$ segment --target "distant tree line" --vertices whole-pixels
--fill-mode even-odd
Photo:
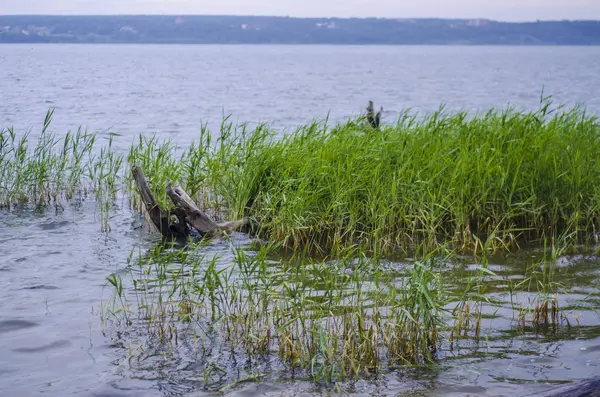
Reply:
[[[0,16],[0,43],[188,43],[211,44],[435,44],[514,45],[528,44],[539,45],[600,45],[600,21],[543,21],[523,23],[509,23],[486,20],[446,19],[436,19],[322,18],[306,18],[239,16]]]

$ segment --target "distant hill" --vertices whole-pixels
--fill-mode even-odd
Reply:
[[[305,18],[246,16],[23,16],[0,16],[0,43],[179,43],[212,44],[439,44],[502,45],[600,45],[600,21],[543,21],[524,23],[509,23],[480,19],[471,20],[463,19],[451,20],[447,19]]]

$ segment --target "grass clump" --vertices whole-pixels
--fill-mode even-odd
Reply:
[[[198,143],[182,149],[170,142],[142,136],[131,146],[126,161],[142,167],[159,202],[168,207],[165,191],[167,180],[179,184],[198,202],[200,207],[218,220],[252,218],[260,238],[281,243],[286,247],[321,254],[342,253],[351,248],[366,250],[376,256],[411,250],[420,245],[432,250],[450,242],[454,248],[477,253],[548,241],[562,247],[572,247],[581,242],[595,242],[594,236],[600,225],[600,166],[600,123],[579,108],[553,110],[547,101],[538,111],[522,112],[510,109],[473,116],[440,111],[420,117],[404,113],[395,124],[376,130],[365,128],[363,120],[353,120],[331,127],[321,123],[313,123],[279,136],[263,125],[250,130],[245,124],[235,128],[225,119],[216,137],[203,125]],[[51,119],[50,113],[35,149],[27,150],[27,135],[19,140],[11,129],[0,132],[0,204],[5,205],[18,201],[47,201],[62,194],[68,198],[88,180],[99,181],[87,185],[101,192],[109,191],[114,197],[119,186],[125,186],[136,205],[136,195],[122,158],[109,148],[93,149],[95,136],[80,132],[67,135],[62,141],[46,131]]]
[[[175,346],[180,343],[196,345],[198,350],[205,351],[208,346],[252,360],[269,356],[278,357],[282,366],[304,370],[313,380],[329,382],[368,375],[389,367],[401,365],[417,365],[434,362],[439,344],[439,335],[444,326],[443,307],[448,296],[436,269],[437,262],[430,258],[412,263],[400,278],[366,258],[314,261],[303,256],[277,262],[270,260],[272,247],[264,247],[252,254],[232,246],[230,263],[206,256],[203,245],[192,246],[185,250],[170,250],[160,245],[147,254],[139,255],[132,264],[131,273],[134,289],[129,295],[122,289],[123,281],[115,274],[108,279],[115,288],[115,305],[110,309],[115,313],[131,313],[135,318],[125,317],[128,323],[144,327],[149,334],[151,344]],[[133,299],[132,308],[127,298]]]
[[[254,373],[282,371],[329,384],[366,378],[400,368],[439,366],[451,351],[460,354],[512,335],[541,334],[553,337],[562,329],[572,327],[567,315],[576,307],[559,307],[558,301],[562,288],[556,281],[555,266],[556,258],[529,258],[526,271],[518,277],[502,268],[495,272],[490,269],[486,259],[463,270],[454,252],[436,251],[400,262],[389,262],[354,254],[341,258],[316,260],[303,254],[281,258],[278,244],[262,245],[257,251],[234,247],[220,250],[218,256],[201,242],[179,250],[162,243],[146,252],[133,252],[127,272],[107,277],[114,291],[112,304],[107,305],[104,320],[125,321],[126,334],[135,335],[128,362],[134,367],[148,356],[161,355],[178,362],[176,356],[189,354],[209,372],[214,370],[211,358],[221,357],[220,365],[225,372],[232,361],[246,363],[245,370]],[[238,380],[233,376],[207,388]]]
[[[410,250],[421,244],[432,250],[450,241],[457,248],[477,253],[514,247],[520,243],[540,244],[544,241],[554,241],[566,247],[585,241],[591,242],[599,226],[600,192],[597,183],[600,179],[600,123],[579,108],[552,110],[547,102],[538,112],[492,111],[480,116],[440,111],[421,117],[404,113],[396,124],[385,126],[381,131],[367,130],[360,119],[330,127],[317,122],[279,137],[263,126],[249,132],[243,127],[236,130],[224,122],[219,137],[212,143],[209,131],[203,130],[200,141],[177,157],[161,152],[156,156],[142,147],[135,150],[149,168],[170,159],[169,175],[189,188],[206,207],[231,218],[250,217],[260,226],[259,235],[267,240],[278,241],[291,249],[307,248],[312,252],[326,254],[357,246],[378,255]],[[150,174],[161,186],[164,172],[159,166],[155,174]]]
[[[177,157],[164,151],[148,151],[148,146],[138,146],[130,157],[148,163],[148,169],[156,169],[149,177],[161,189],[165,173],[189,188],[206,208],[230,218],[251,217],[259,227],[259,236],[293,249],[305,248],[314,253],[342,252],[350,247],[358,247],[378,255],[411,250],[423,243],[426,249],[435,249],[449,242],[456,248],[476,253],[514,247],[522,243],[540,244],[544,241],[552,241],[566,247],[592,240],[599,226],[600,192],[597,183],[600,179],[600,123],[579,108],[552,110],[548,102],[537,112],[494,111],[478,116],[440,111],[421,117],[404,113],[396,124],[386,126],[380,131],[366,129],[361,119],[330,127],[316,122],[279,137],[262,125],[250,133],[244,126],[236,130],[225,122],[216,141],[204,128],[199,142]],[[173,165],[168,167],[154,167],[165,162]]]
[[[63,200],[69,200],[77,196],[81,197],[94,193],[104,207],[110,198],[115,196],[118,188],[123,157],[112,151],[112,135],[107,146],[97,151],[97,136],[81,129],[74,133],[69,131],[62,137],[49,131],[54,112],[48,111],[42,129],[34,146],[30,148],[30,131],[20,136],[11,128],[0,130],[0,208],[10,208],[14,205],[31,203],[41,208],[53,203],[59,208]]]
[[[355,244],[372,251],[388,253],[407,249],[421,243],[432,249],[450,240],[457,246],[476,252],[507,247],[522,241],[530,243],[558,239],[574,244],[581,236],[590,237],[599,227],[600,193],[597,183],[600,179],[600,123],[575,109],[567,112],[550,115],[544,110],[536,113],[490,112],[481,117],[469,117],[462,113],[450,115],[439,112],[421,119],[405,116],[396,125],[386,127],[382,132],[367,134],[359,123],[352,122],[330,129],[314,125],[297,131],[275,142],[266,142],[250,156],[240,170],[237,180],[245,185],[237,201],[246,201],[246,214],[256,218],[266,238],[281,241],[294,248],[309,246],[322,251]]]

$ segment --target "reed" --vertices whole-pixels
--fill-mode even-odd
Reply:
[[[315,261],[301,255],[279,263],[270,258],[276,246],[264,246],[251,255],[242,249],[231,246],[232,262],[228,263],[206,256],[204,247],[200,244],[183,250],[171,249],[161,244],[147,254],[133,255],[131,274],[134,289],[129,295],[131,302],[126,302],[127,295],[123,291],[124,281],[116,274],[107,278],[115,291],[111,314],[136,313],[153,343],[174,345],[186,339],[211,341],[212,346],[248,358],[272,355],[279,358],[282,365],[304,370],[316,381],[330,381],[373,374],[388,366],[417,365],[435,362],[440,332],[444,328],[443,309],[447,295],[436,269],[436,261],[431,257],[412,263],[401,279],[393,275],[368,258]],[[215,329],[221,337],[214,340]]]
[[[541,111],[532,113],[490,111],[482,117],[468,117],[465,113],[447,114],[442,111],[419,119],[405,114],[395,126],[389,126],[377,134],[365,132],[361,124],[352,121],[332,128],[316,125],[305,127],[275,142],[262,142],[241,168],[235,203],[245,202],[245,214],[255,217],[265,238],[283,242],[292,248],[310,246],[316,251],[327,251],[340,246],[357,245],[376,254],[410,250],[423,242],[430,250],[450,241],[456,247],[475,252],[502,249],[521,243],[540,244],[545,240],[562,240],[564,246],[573,246],[582,241],[590,241],[598,226],[599,205],[597,183],[600,177],[597,165],[600,152],[600,126],[597,120],[576,109],[552,115],[546,105]]]
[[[580,108],[554,109],[545,101],[539,111],[521,112],[511,109],[472,116],[465,113],[448,113],[443,110],[419,117],[404,112],[396,124],[384,126],[381,131],[366,128],[360,119],[333,126],[315,122],[280,136],[263,124],[251,130],[246,125],[234,126],[225,118],[216,136],[203,125],[197,143],[186,148],[140,135],[129,151],[126,162],[142,166],[159,202],[168,206],[165,193],[167,180],[181,184],[204,209],[217,219],[250,217],[258,227],[258,237],[279,242],[291,249],[307,249],[315,255],[357,248],[377,256],[410,251],[422,244],[430,251],[451,242],[452,247],[475,253],[515,248],[522,244],[541,244],[545,241],[557,241],[562,248],[575,247],[580,243],[592,243],[599,228],[600,191],[597,182],[600,178],[600,123]],[[12,128],[0,132],[0,203],[5,206],[18,201],[46,202],[59,197],[70,198],[75,192],[102,185],[114,193],[121,186],[133,199],[134,207],[139,208],[129,174],[123,172],[123,160],[108,147],[94,149],[97,136],[80,131],[60,139],[46,131],[53,116],[49,113],[36,147],[28,150],[28,134],[18,139]],[[104,182],[85,185],[85,178]]]
[[[508,284],[514,277],[504,277],[490,270],[485,256],[473,270],[461,271],[454,251],[417,252],[414,259],[390,263],[354,252],[344,257],[315,259],[299,251],[286,259],[280,255],[281,244],[263,244],[256,249],[240,248],[231,243],[228,251],[216,256],[206,249],[204,241],[182,249],[161,243],[147,252],[132,250],[128,272],[121,276],[113,274],[107,278],[115,292],[103,318],[125,321],[125,328],[143,342],[136,350],[170,355],[181,346],[193,346],[199,360],[207,363],[208,379],[215,369],[205,354],[234,357],[237,362],[259,363],[266,360],[271,365],[329,385],[359,378],[365,378],[400,367],[435,366],[448,350],[473,349],[498,329],[490,322],[497,307],[513,310],[513,327],[517,332],[555,335],[564,325],[570,327],[569,314],[559,308],[558,299],[564,287],[555,280],[555,257],[533,258],[527,271],[517,283],[501,292],[491,293],[498,283]],[[259,365],[247,370],[263,372]],[[210,386],[216,390],[224,384]]]
[[[493,111],[477,116],[441,111],[422,116],[403,113],[397,123],[376,130],[365,127],[364,120],[356,119],[333,126],[316,122],[281,135],[263,125],[252,129],[224,120],[216,135],[202,125],[197,143],[182,149],[173,142],[140,135],[124,155],[114,151],[114,134],[101,146],[97,135],[81,130],[61,137],[49,131],[53,113],[49,112],[35,144],[30,148],[30,132],[20,136],[12,129],[0,130],[0,206],[10,208],[22,202],[42,207],[89,195],[95,198],[102,216],[102,230],[109,232],[108,214],[119,195],[129,195],[133,208],[142,211],[125,163],[142,166],[157,201],[169,207],[165,189],[169,181],[182,185],[202,208],[216,220],[250,217],[256,225],[257,249],[251,253],[231,245],[231,260],[208,256],[204,240],[179,248],[160,243],[148,252],[131,251],[129,282],[115,273],[106,279],[116,292],[107,319],[124,319],[127,325],[145,329],[150,344],[173,347],[184,341],[202,351],[211,343],[245,358],[277,357],[282,365],[304,371],[314,380],[331,382],[370,375],[392,367],[435,363],[443,343],[471,339],[478,341],[484,333],[484,312],[496,305],[509,303],[522,330],[531,324],[538,332],[551,331],[567,320],[557,302],[563,287],[556,279],[556,258],[581,243],[595,243],[599,224],[600,123],[580,109],[553,109],[548,101],[537,112]],[[499,250],[512,250],[524,244],[540,245],[550,242],[549,256],[533,262],[520,281],[506,280],[505,302],[491,296],[488,289],[500,276],[489,269],[486,256]],[[447,264],[458,253],[470,252],[480,265],[474,271],[455,275]],[[383,258],[408,252],[418,259],[386,266]],[[216,363],[206,362],[204,384],[223,371]]]
[[[544,241],[560,241],[563,247],[573,247],[582,242],[592,242],[599,225],[599,191],[600,125],[597,119],[578,108],[553,110],[546,102],[539,111],[525,113],[510,109],[503,111],[492,110],[480,116],[440,111],[420,117],[404,113],[395,125],[387,125],[380,131],[366,129],[360,119],[331,127],[321,123],[313,123],[281,136],[263,126],[251,131],[224,123],[215,142],[204,128],[199,142],[176,157],[166,149],[157,150],[154,142],[140,146],[131,158],[146,165],[159,190],[167,176],[188,186],[205,208],[232,218],[252,217],[259,226],[259,236],[270,241],[277,241],[292,249],[307,248],[316,255],[356,247],[377,255],[412,250],[421,244],[432,250],[451,241],[453,247],[476,253],[514,248],[521,244],[540,244]]]
[[[41,131],[37,136],[34,146],[30,147],[31,130],[19,136],[12,128],[0,129],[0,208],[9,208],[18,204],[33,204],[39,208],[54,205],[60,210],[63,201],[84,197],[91,194],[98,198],[98,206],[101,213],[106,213],[108,199],[115,196],[119,188],[123,157],[113,152],[112,147],[113,137],[110,136],[108,145],[97,151],[97,134],[92,134],[80,128],[74,133],[69,131],[62,137],[49,131],[54,112],[50,110],[47,114]],[[107,225],[103,222],[103,228]]]

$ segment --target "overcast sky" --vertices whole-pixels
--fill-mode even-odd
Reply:
[[[378,17],[403,18],[437,17],[444,18],[484,18],[513,21],[544,19],[600,19],[600,0],[0,0],[0,14],[225,14],[248,15],[284,15],[304,17],[329,17],[374,16]]]

